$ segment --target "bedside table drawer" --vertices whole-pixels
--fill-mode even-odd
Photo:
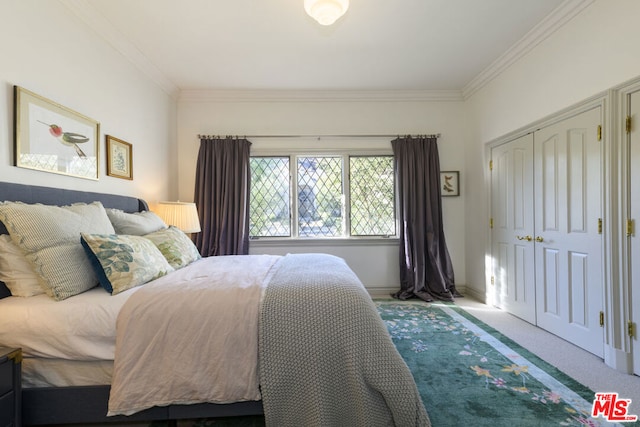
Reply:
[[[3,363],[0,363],[0,396],[2,396],[13,389],[13,376],[14,362],[11,360],[7,360]]]
[[[0,347],[0,427],[19,427],[22,425],[21,418],[21,368],[22,354],[20,349],[13,349]]]
[[[12,391],[0,397],[0,427],[3,427],[13,425],[14,416],[15,408],[15,395]]]

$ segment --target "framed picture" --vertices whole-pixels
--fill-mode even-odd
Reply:
[[[122,140],[106,134],[107,170],[107,175],[124,179],[132,180],[133,178],[132,148],[131,144]]]
[[[98,180],[98,150],[100,127],[98,122],[81,114],[38,95],[18,86],[14,86],[14,162],[15,166],[84,178]]]
[[[441,171],[440,174],[441,196],[459,196],[459,171]]]

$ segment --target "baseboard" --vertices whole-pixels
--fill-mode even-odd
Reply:
[[[486,304],[486,295],[484,291],[480,291],[472,287],[462,286],[464,287],[458,287],[458,285],[456,285],[458,288],[460,293],[464,295],[474,299],[485,304]]]
[[[371,287],[365,287],[371,297],[376,299],[385,298],[390,298],[392,294],[397,292],[400,288],[399,284],[398,286],[388,287],[377,287],[379,286]],[[465,284],[456,284],[456,288],[462,295],[470,294],[473,298],[478,300],[484,302],[484,294],[481,299],[474,294],[470,293],[471,288],[467,288]]]
[[[371,297],[375,299],[386,298],[390,298],[392,294],[399,290],[399,286],[397,287],[370,287],[366,289]]]

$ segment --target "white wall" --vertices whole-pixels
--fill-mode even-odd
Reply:
[[[0,108],[0,180],[46,186],[130,195],[145,198],[151,202],[169,197],[171,189],[170,151],[175,143],[175,101],[96,34],[59,2],[31,0],[0,0],[2,23],[0,29]],[[20,86],[46,98],[96,120],[101,123],[99,181],[91,180],[20,168],[13,166],[13,85]],[[133,181],[106,176],[105,134],[109,134],[133,144]]]
[[[463,105],[460,101],[439,102],[431,101],[339,98],[309,94],[314,100],[304,100],[305,94],[296,93],[242,94],[242,100],[230,94],[201,93],[182,93],[178,105],[179,175],[179,200],[193,201],[196,161],[199,144],[198,134],[229,135],[283,135],[412,134],[441,133],[439,148],[442,170],[462,170],[464,165],[465,132],[461,116]],[[251,243],[251,253],[327,252],[343,257],[370,290],[385,292],[389,289],[397,289],[399,285],[397,243],[376,245],[340,245],[300,243],[288,245],[265,246],[260,243]],[[443,198],[443,211],[445,231],[456,275],[456,284],[465,284],[465,240],[464,209],[466,190],[463,184],[460,197]],[[262,150],[276,150],[286,154],[300,148],[302,144],[327,150],[353,147],[358,148],[382,148],[391,153],[390,141],[330,139],[283,141],[268,139],[253,141],[252,152],[256,153]]]
[[[637,0],[598,0],[482,89],[473,95],[466,103],[470,143],[466,150],[465,175],[468,196],[466,202],[470,208],[465,219],[467,229],[466,258],[467,285],[479,295],[484,295],[485,281],[485,252],[488,236],[488,161],[485,157],[485,143],[518,129],[583,100],[640,75],[640,56],[638,52],[640,4]]]

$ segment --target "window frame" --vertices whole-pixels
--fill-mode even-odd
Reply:
[[[347,157],[346,173],[348,173],[348,187],[345,192],[345,204],[348,211],[345,213],[346,219],[346,230],[348,230],[350,238],[382,238],[386,239],[398,237],[399,229],[398,212],[399,214],[399,206],[397,198],[397,187],[395,173],[395,163],[393,158],[393,154],[381,155],[383,154],[357,154],[351,153],[345,157]],[[394,234],[366,235],[355,235],[351,234],[352,230],[351,225],[352,210],[351,209],[351,194],[352,190],[351,183],[351,159],[355,157],[359,158],[368,157],[388,157],[392,159],[393,179],[393,199],[394,207],[393,212]]]
[[[255,158],[287,158],[289,167],[288,195],[289,225],[289,236],[250,236],[250,240],[275,239],[290,239],[294,237],[293,225],[293,219],[297,212],[294,214],[292,205],[294,196],[292,193],[293,188],[291,172],[292,174],[291,156],[272,154],[265,154],[263,155],[250,155],[250,159]],[[251,198],[251,193],[253,186],[251,186],[250,193],[249,197]],[[249,205],[249,209],[251,209],[251,199]],[[251,164],[250,166],[250,172],[251,170]]]
[[[298,150],[287,150],[286,154],[281,150],[259,150],[251,153],[250,158],[264,157],[289,158],[289,181],[290,189],[289,193],[290,215],[290,236],[250,236],[250,240],[254,243],[260,242],[266,246],[278,246],[282,244],[300,243],[306,245],[317,243],[318,246],[331,245],[337,243],[343,245],[356,244],[366,242],[370,244],[385,244],[399,241],[399,205],[397,195],[397,183],[394,175],[394,213],[395,235],[351,235],[350,176],[350,157],[394,157],[391,150],[328,149],[300,149]],[[342,197],[343,211],[343,235],[334,237],[322,236],[299,236],[297,173],[297,163],[299,157],[340,157],[342,161],[342,175],[343,193]]]

